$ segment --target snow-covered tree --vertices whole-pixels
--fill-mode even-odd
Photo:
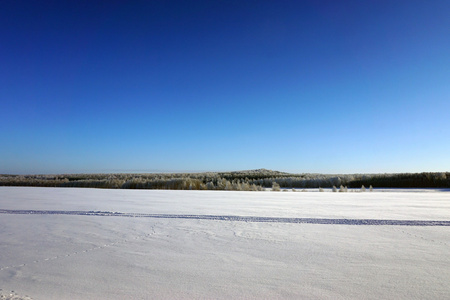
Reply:
[[[276,182],[272,182],[272,191],[280,191],[280,185]]]
[[[208,190],[214,190],[215,188],[214,184],[211,180],[210,182],[208,182],[206,186]]]

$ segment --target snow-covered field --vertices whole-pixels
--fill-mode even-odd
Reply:
[[[260,299],[446,299],[450,293],[450,193],[435,191],[378,191],[361,193],[267,192],[120,190],[49,188],[0,187],[0,299],[21,299],[148,299]]]

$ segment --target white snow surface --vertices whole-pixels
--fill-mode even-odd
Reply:
[[[450,293],[450,226],[353,225],[311,224],[170,218],[148,218],[47,214],[24,214],[2,213],[0,217],[0,299],[39,299],[310,299],[446,299]],[[395,191],[355,193],[188,191],[148,190],[116,190],[57,188],[0,187],[0,210],[73,211],[100,211],[150,214],[240,216],[293,218],[358,219],[450,221],[450,192]]]

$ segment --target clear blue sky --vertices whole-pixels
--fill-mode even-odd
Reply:
[[[346,173],[450,171],[450,1],[213,1],[25,1],[8,0],[0,2],[0,173],[19,174],[51,173],[217,171],[263,168],[292,172]]]

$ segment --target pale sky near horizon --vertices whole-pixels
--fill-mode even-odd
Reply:
[[[450,1],[108,1],[7,1],[0,2],[0,126],[2,130],[0,152],[0,174],[98,173],[117,172],[227,171],[263,168],[289,172],[340,173],[378,173],[450,171]]]

